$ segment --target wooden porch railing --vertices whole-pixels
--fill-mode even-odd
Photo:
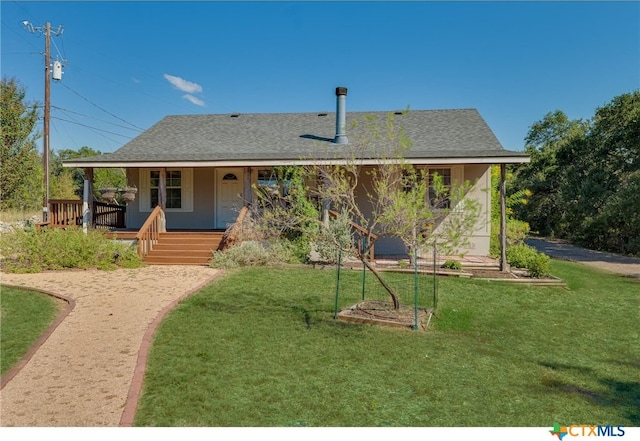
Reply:
[[[49,202],[49,218],[47,222],[41,222],[37,224],[38,228],[45,226],[56,228],[64,228],[72,226],[83,226],[83,200],[75,200],[52,199]],[[99,202],[94,202],[93,227],[104,228],[125,228],[125,220],[126,206]]]
[[[49,200],[49,215],[48,222],[39,224],[58,228],[62,228],[72,226],[81,226],[83,222],[83,215],[82,210],[83,200]]]
[[[93,220],[95,228],[126,228],[125,221],[126,206],[101,202],[94,202],[94,211]]]
[[[166,221],[164,212],[160,206],[156,206],[140,229],[136,236],[137,244],[137,249],[138,255],[144,258],[153,248],[153,244],[157,244],[160,233],[166,232]]]
[[[351,221],[349,221],[351,228],[356,231],[360,239],[357,246],[362,247],[362,239],[367,236],[369,243],[369,260],[372,261],[374,260],[374,247],[373,242],[377,239],[377,235],[371,233],[363,227]],[[333,210],[329,210],[329,215],[335,218],[339,217],[341,214]]]
[[[236,220],[227,230],[224,235],[221,243],[219,249],[222,250],[233,245],[236,241],[239,233],[241,229],[242,223],[244,219],[247,214],[249,209],[247,205],[242,207]]]

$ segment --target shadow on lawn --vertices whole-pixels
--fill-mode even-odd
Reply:
[[[626,418],[635,426],[640,425],[640,381],[621,381],[608,378],[597,378],[594,369],[565,364],[539,362],[540,365],[556,371],[569,371],[578,372],[583,375],[588,375],[592,377],[596,377],[597,382],[606,387],[606,392],[595,391],[554,379],[543,379],[541,385],[554,392],[560,392],[578,395],[588,399],[596,404],[601,406],[618,407]],[[614,360],[610,362],[632,367],[640,370],[640,360],[626,361]]]

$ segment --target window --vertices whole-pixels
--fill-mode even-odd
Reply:
[[[192,211],[192,169],[167,169],[166,174],[166,205],[165,207],[166,211]],[[150,211],[158,205],[159,201],[160,169],[142,169],[140,172],[140,211]]]
[[[290,185],[291,183],[289,179],[279,180],[278,176],[274,170],[262,169],[264,170],[258,170],[257,182],[257,186],[260,191],[266,194],[279,194],[282,196],[287,196],[290,191]]]
[[[431,168],[428,170],[429,184],[429,202],[434,209],[449,209],[451,206],[449,195],[451,189],[452,179],[451,168]],[[439,185],[435,185],[437,181]],[[436,182],[436,176],[438,177]]]
[[[236,175],[232,173],[227,173],[229,174],[225,174],[224,178],[223,176],[223,181],[237,181],[238,179]]]
[[[277,178],[272,170],[258,170],[258,174],[257,181],[258,187],[265,188],[278,188],[278,183]]]
[[[179,170],[174,170],[166,172],[166,209],[182,209],[182,172]],[[153,209],[158,204],[159,198],[159,190],[160,172],[156,170],[152,170],[149,172],[150,180],[150,203],[149,208]]]

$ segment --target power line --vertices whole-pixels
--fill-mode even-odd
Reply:
[[[136,93],[153,99],[157,101],[170,104],[173,106],[178,106],[186,110],[191,109],[193,108],[184,104],[185,103],[171,101],[156,95],[148,93],[137,88],[132,88],[130,84],[120,81],[116,81],[110,76],[106,76],[87,69],[80,65],[72,63],[68,63],[69,67],[73,67],[77,72],[83,72],[101,79],[104,81],[133,90]],[[147,72],[142,72],[141,77],[148,79],[151,78],[155,81],[157,77],[152,75]],[[85,45],[84,47],[91,49],[90,47]],[[93,50],[98,54],[101,52]]]
[[[121,142],[114,139],[108,136],[103,133],[101,133],[102,129],[100,129],[86,125],[83,124],[75,121],[70,121],[62,119],[63,118],[54,117],[54,119],[57,119],[64,122],[69,122],[69,123],[78,125],[83,126],[88,129],[107,140],[116,144],[120,144]],[[124,137],[127,137],[124,135],[116,134],[116,135]]]
[[[76,112],[71,110],[56,106],[52,106],[53,109],[59,110],[68,114],[73,114],[84,117],[117,127],[132,131],[143,132],[143,130],[122,125],[114,123],[87,115],[82,113]]]
[[[78,125],[96,131],[107,133],[114,135],[123,137],[129,139],[133,139],[132,137],[118,133],[95,127],[91,126],[75,121],[65,119],[58,117],[52,117],[52,119],[54,119]],[[113,141],[116,142],[118,141]]]
[[[75,91],[65,84],[61,83],[64,87],[92,105],[100,110],[117,119],[141,131],[145,130],[117,116],[103,108],[94,103],[87,98]]]
[[[62,59],[62,60],[66,62],[66,58],[63,53],[61,53],[60,49],[58,47],[55,42],[55,40],[52,40],[53,45],[54,45],[56,50],[58,54]]]

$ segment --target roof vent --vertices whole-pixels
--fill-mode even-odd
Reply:
[[[235,118],[239,117],[241,115],[238,113],[233,113],[235,114],[231,114],[230,117]]]
[[[346,103],[347,87],[337,87],[335,92],[337,97],[336,125],[336,133],[333,142],[337,144],[347,144],[349,143],[348,139],[346,135]]]
[[[397,115],[402,115],[405,113],[401,111],[395,111],[394,114]]]
[[[328,113],[327,113],[318,113],[318,115],[316,116],[323,117],[328,115]]]

